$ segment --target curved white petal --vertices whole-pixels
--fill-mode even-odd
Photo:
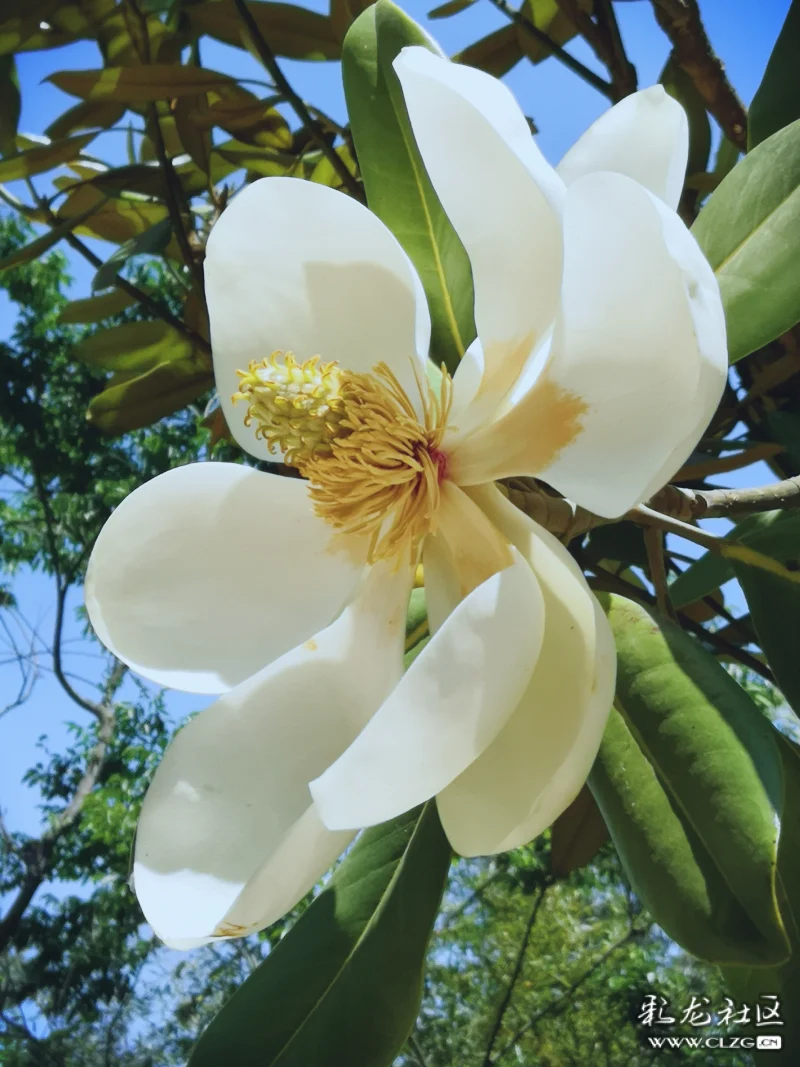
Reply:
[[[374,214],[353,199],[331,188],[296,178],[272,177],[253,182],[234,198],[212,230],[206,249],[205,274],[215,375],[224,414],[238,443],[258,458],[276,458],[243,422],[247,405],[230,401],[238,386],[237,370],[278,350],[291,352],[300,360],[316,355],[355,371],[366,372],[379,362],[387,363],[413,400],[418,397],[414,367],[423,370],[430,338],[430,320],[422,287],[412,264],[393,235]]]
[[[134,868],[134,887],[146,918],[163,941],[180,948],[216,937],[236,936],[270,925],[305,895],[352,839],[352,833],[332,832],[322,826],[307,785],[346,749],[401,676],[405,613],[411,572],[380,564],[371,570],[360,595],[335,623],[228,693],[180,730],[167,750],[145,798],[137,832]]]
[[[572,801],[586,779],[597,752],[614,694],[616,656],[610,626],[574,560],[556,539],[517,510],[495,488],[486,486],[470,493],[527,560],[540,581],[545,607],[544,641],[536,668],[514,713],[486,751],[440,794],[437,801],[443,826],[455,851],[467,856],[503,852],[529,842],[552,823]]]
[[[724,389],[727,366],[724,316],[716,278],[694,239],[675,213],[630,178],[606,172],[580,178],[569,189],[564,219],[565,263],[561,306],[547,360],[539,376],[496,422],[459,441],[448,459],[451,476],[461,484],[478,484],[509,475],[537,475],[583,506],[603,516],[616,517],[647,497],[653,481],[671,476],[711,418]]]
[[[484,751],[505,723],[527,685],[538,656],[543,626],[542,602],[538,584],[528,564],[517,553],[511,566],[486,580],[457,605],[353,744],[310,787],[324,822],[332,830],[374,825],[396,816],[435,795]]]
[[[305,482],[264,473],[238,464],[206,462],[176,468],[139,487],[119,505],[101,531],[91,555],[85,583],[85,601],[90,620],[100,640],[135,671],[163,686],[199,693],[220,693],[239,683],[331,621],[349,598],[366,563],[366,541],[339,536],[314,513]]]
[[[683,108],[659,84],[626,97],[601,116],[564,156],[556,171],[568,185],[587,174],[598,171],[612,171],[628,176],[643,185],[673,208],[677,208],[682,190],[688,158],[689,139],[688,122]]]
[[[501,398],[515,380],[525,360],[555,314],[561,267],[560,213],[565,187],[534,143],[527,123],[512,94],[501,82],[473,68],[449,62],[420,47],[404,48],[393,63],[402,87],[414,135],[431,182],[470,259],[475,287],[475,318],[485,363],[483,390]]]

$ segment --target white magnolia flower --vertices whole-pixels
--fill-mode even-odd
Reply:
[[[362,828],[389,819],[434,796],[451,845],[464,855],[499,852],[527,842],[549,825],[576,795],[593,762],[614,691],[615,657],[608,624],[566,548],[509,504],[493,481],[508,475],[534,475],[600,515],[618,516],[663,484],[685,460],[720,400],[727,363],[718,285],[693,239],[674,212],[687,158],[686,116],[659,87],[631,96],[598,120],[555,170],[542,158],[509,91],[488,76],[412,47],[396,60],[414,131],[433,184],[471,259],[478,336],[452,379],[427,370],[430,320],[419,278],[396,239],[369,210],[339,192],[297,179],[267,178],[237,195],[211,233],[205,266],[216,378],[226,417],[239,444],[258,459],[274,458],[275,446],[309,481],[213,462],[180,467],[138,489],[118,507],[98,538],[87,577],[86,600],[93,626],[106,645],[139,673],[165,686],[223,696],[180,731],[161,763],[144,803],[136,841],[135,888],[147,918],[164,941],[182,947],[267,926],[303,896]],[[433,638],[403,675],[404,620],[414,565],[421,552]]]

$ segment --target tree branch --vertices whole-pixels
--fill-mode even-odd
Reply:
[[[543,1018],[548,1015],[559,1014],[564,1011],[574,993],[616,952],[627,943],[640,935],[640,931],[631,928],[625,936],[611,946],[577,979],[571,983],[560,997],[535,1014],[522,1026],[518,1029],[511,1039],[501,1050],[497,1056],[487,1067],[493,1067],[510,1052],[522,1036],[529,1031]]]
[[[636,72],[630,63],[624,50],[617,23],[610,1],[596,1],[597,21],[593,19],[591,14],[579,5],[578,0],[557,0],[558,5],[564,14],[588,43],[601,63],[607,68],[611,79],[610,86],[612,100],[617,102],[636,90],[637,82]]]
[[[294,90],[277,62],[276,58],[243,0],[234,0],[237,13],[263,65],[273,80],[276,87],[293,109],[302,125],[308,130],[309,134],[331,164],[344,186],[353,197],[363,202],[364,196],[361,187],[334,148],[325,138],[305,103]]]
[[[548,881],[543,884],[541,889],[535,900],[526,925],[513,970],[490,1032],[482,1067],[492,1067],[493,1063],[492,1053],[495,1045],[517,981],[520,975],[531,935],[537,919],[539,911],[548,889],[552,883]]]
[[[747,117],[742,103],[727,77],[723,64],[713,49],[703,24],[697,0],[652,0],[656,19],[672,44],[674,59],[691,79],[709,111],[717,121],[730,141],[743,151],[747,149]]]
[[[607,98],[613,99],[612,86],[584,64],[555,42],[547,33],[539,28],[519,10],[512,9],[505,0],[490,0],[493,6],[544,47],[566,67],[576,74]],[[236,0],[237,4],[242,0]]]

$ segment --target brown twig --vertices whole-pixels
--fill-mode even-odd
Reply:
[[[609,99],[613,99],[613,92],[611,84],[607,82],[554,41],[548,34],[537,26],[519,10],[514,9],[504,0],[490,0],[493,6],[544,47],[565,66]]]
[[[610,75],[611,98],[616,102],[635,91],[637,82],[635,70],[628,60],[623,47],[616,20],[610,1],[596,3],[597,21],[579,4],[578,0],[557,0],[558,6],[590,46],[600,62],[605,66]]]
[[[697,0],[652,0],[656,19],[672,44],[674,59],[690,78],[705,103],[708,110],[715,118],[730,141],[744,152],[747,146],[747,118],[743,104],[728,79],[721,61],[712,48],[701,17]]]
[[[296,93],[282,71],[272,51],[249,10],[244,0],[234,0],[237,13],[263,65],[270,75],[276,87],[293,109],[301,123],[329,161],[350,195],[363,202],[363,190],[334,148],[323,135],[305,103]]]
[[[674,613],[670,599],[667,578],[664,550],[664,536],[661,530],[654,527],[646,527],[644,533],[644,538],[650,576],[655,591],[657,607],[667,616],[674,619]]]

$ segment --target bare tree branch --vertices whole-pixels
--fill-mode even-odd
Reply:
[[[351,196],[363,202],[364,196],[362,188],[348,169],[345,163],[322,133],[304,101],[297,94],[285,76],[275,56],[243,0],[234,0],[237,13],[263,65],[270,75],[279,91],[291,106],[301,123],[328,160]]]
[[[659,24],[672,43],[674,59],[691,79],[709,111],[717,121],[730,141],[743,151],[747,149],[747,118],[743,104],[728,79],[723,64],[712,48],[702,20],[697,0],[652,0],[655,16]]]
[[[490,1032],[482,1067],[491,1067],[495,1061],[492,1056],[493,1051],[517,981],[520,975],[532,932],[545,896],[552,882],[545,881],[534,901],[520,944],[514,967]]]

